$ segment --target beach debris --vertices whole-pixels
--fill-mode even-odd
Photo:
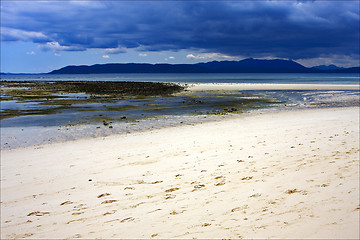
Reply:
[[[90,181],[92,181],[92,179],[87,180]]]
[[[209,223],[205,223],[200,226],[205,227],[212,225]]]
[[[244,162],[244,160],[237,160],[238,163]]]
[[[123,116],[119,119],[122,120],[126,120],[128,118],[125,116]]]

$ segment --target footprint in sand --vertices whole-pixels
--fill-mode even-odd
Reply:
[[[173,215],[175,215],[180,214],[174,210],[168,214]]]
[[[116,210],[112,210],[111,212],[107,212],[102,215],[104,216],[113,214],[117,211]]]
[[[167,200],[169,199],[173,199],[177,196],[176,195],[168,194],[166,194],[164,198]]]
[[[70,204],[74,203],[71,201],[66,201],[60,204],[61,206]]]
[[[36,211],[32,212],[26,215],[29,216],[42,216],[50,214],[50,212],[45,212]]]
[[[262,195],[258,193],[257,193],[250,196],[251,197],[260,197]]]
[[[97,198],[100,198],[111,195],[108,193],[104,193],[99,195],[98,194]]]
[[[108,204],[113,203],[119,201],[117,200],[106,200],[100,203],[103,204]]]
[[[222,181],[218,183],[213,184],[216,186],[221,186],[226,184],[224,183],[226,182]]]
[[[220,182],[213,184],[216,186],[221,186],[225,184],[224,177],[222,176],[218,176],[213,179],[217,180],[221,180]]]
[[[149,184],[156,184],[164,182],[160,180],[160,181],[149,182],[151,183]]]
[[[128,217],[128,218],[123,219],[119,222],[121,223],[134,221],[136,219],[132,217]]]
[[[76,212],[72,213],[72,215],[80,215],[84,213],[85,212]]]
[[[73,207],[73,208],[77,210],[78,211],[82,210],[87,209],[86,204],[80,204]]]
[[[140,203],[133,205],[129,206],[132,208],[135,208],[143,204],[145,204],[145,202],[140,202]]]
[[[30,237],[34,235],[33,233],[27,233],[19,237],[22,238],[26,238]]]
[[[164,191],[166,192],[171,192],[179,190],[179,188],[175,187],[177,188],[171,188]]]
[[[252,176],[250,177],[245,177],[240,180],[250,180],[254,177]]]
[[[193,190],[191,191],[195,191],[203,188],[206,186],[203,184],[197,184],[199,185],[195,185]]]

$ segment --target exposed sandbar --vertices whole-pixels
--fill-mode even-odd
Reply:
[[[360,90],[360,85],[323,84],[281,84],[275,83],[277,84],[267,83],[187,83],[187,90],[192,91],[208,91],[213,90],[224,91],[247,90]]]

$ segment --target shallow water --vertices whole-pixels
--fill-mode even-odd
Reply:
[[[1,114],[2,118],[0,121],[2,128],[10,127],[49,126],[61,126],[92,123],[133,121],[166,116],[173,116],[218,115],[222,115],[231,113],[235,113],[239,114],[243,112],[261,108],[277,108],[279,109],[290,106],[298,108],[311,107],[326,107],[357,106],[359,103],[359,91],[355,90],[329,91],[318,91],[249,90],[245,91],[218,92],[216,91],[204,92],[186,93],[164,97],[152,97],[133,99],[119,99],[103,98],[99,96],[95,99],[91,99],[85,94],[69,94],[64,98],[47,98],[25,99],[2,101],[1,108]]]
[[[272,74],[264,73],[196,73],[198,74],[191,73],[173,74],[54,74],[50,75],[46,74],[38,75],[1,75],[1,80],[7,80],[26,81],[30,80],[49,81],[124,81],[147,82],[186,82],[209,83],[293,83],[322,84],[360,84],[360,73],[270,73]]]
[[[247,90],[245,91],[209,91],[189,93],[185,92],[169,96],[157,97],[111,97],[103,95],[91,95],[84,93],[54,93],[43,96],[26,96],[10,97],[1,92],[0,122],[1,126],[1,149],[43,144],[47,142],[74,140],[80,138],[105,136],[113,134],[126,133],[182,124],[192,124],[207,121],[212,121],[235,114],[241,114],[263,110],[278,111],[292,109],[334,107],[359,106],[360,95],[358,90],[324,91],[315,91],[303,90],[299,91],[287,90]],[[5,80],[46,80],[50,81],[79,80],[93,81],[97,80],[128,81],[191,82],[215,82],[272,83],[359,84],[358,75],[354,74],[103,74],[99,75],[18,75],[6,76]]]

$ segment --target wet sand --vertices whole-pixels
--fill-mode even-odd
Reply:
[[[325,238],[332,239],[359,238],[359,108],[314,109],[243,115],[218,121],[157,129],[123,135],[117,135],[1,151],[1,238],[147,238],[278,238]]]

